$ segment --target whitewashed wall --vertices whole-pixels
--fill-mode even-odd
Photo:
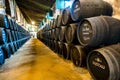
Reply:
[[[120,19],[120,0],[105,0],[103,1],[109,2],[112,6],[114,10],[113,17]]]

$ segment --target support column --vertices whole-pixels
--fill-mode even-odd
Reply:
[[[5,0],[0,0],[0,14],[6,15],[6,9],[5,4]]]

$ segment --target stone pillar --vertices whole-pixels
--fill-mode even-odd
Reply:
[[[6,15],[6,9],[5,4],[5,0],[0,0],[0,14],[2,14]]]

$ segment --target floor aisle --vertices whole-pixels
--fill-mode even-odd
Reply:
[[[78,68],[73,65],[72,62],[65,60],[61,58],[53,52],[41,42],[39,40],[35,39],[31,39],[21,47],[15,54],[10,57],[12,58],[7,59],[4,65],[0,66],[0,80],[92,80],[87,70],[83,68]]]

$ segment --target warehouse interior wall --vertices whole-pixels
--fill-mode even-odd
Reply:
[[[120,0],[103,0],[111,4],[113,8],[114,12],[113,13],[113,17],[118,18],[116,19],[120,19]]]

